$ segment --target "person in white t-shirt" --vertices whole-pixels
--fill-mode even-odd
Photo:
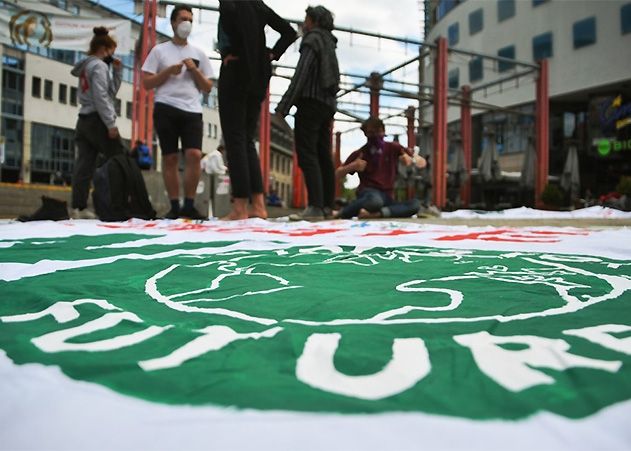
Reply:
[[[171,23],[174,33],[172,40],[155,46],[149,54],[142,67],[144,89],[155,89],[154,122],[163,157],[163,177],[171,207],[165,218],[174,219],[181,217],[193,219],[206,219],[205,215],[200,214],[194,206],[194,197],[201,173],[201,167],[203,127],[201,97],[201,93],[209,93],[212,87],[212,71],[209,60],[202,50],[190,45],[187,40],[191,31],[193,18],[192,9],[186,5],[178,5],[172,10]],[[180,142],[185,155],[184,188],[184,205],[180,208],[179,197],[179,175],[178,170]]]

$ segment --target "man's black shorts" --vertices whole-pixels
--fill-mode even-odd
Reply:
[[[181,139],[181,149],[202,149],[203,127],[203,123],[202,114],[189,112],[161,103],[155,103],[154,110],[154,124],[159,140],[162,155],[174,153],[177,153],[180,148],[179,143]]]

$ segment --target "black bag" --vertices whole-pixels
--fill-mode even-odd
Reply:
[[[110,158],[106,162],[96,169],[93,181],[94,189],[92,194],[95,211],[101,221],[122,221],[132,218],[147,219],[155,219],[156,213],[150,202],[143,177],[135,161],[126,154],[119,154]]]

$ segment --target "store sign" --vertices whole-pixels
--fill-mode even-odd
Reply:
[[[597,147],[599,155],[606,156],[614,152],[628,151],[631,150],[631,139],[621,141],[604,138],[594,139],[594,144]]]
[[[617,132],[627,126],[631,125],[631,102],[623,104],[622,94],[617,96],[608,98],[600,104],[599,116],[603,133],[604,132]]]

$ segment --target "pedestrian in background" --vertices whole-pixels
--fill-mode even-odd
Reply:
[[[189,44],[188,40],[192,27],[193,16],[191,7],[184,5],[178,5],[173,9],[170,19],[174,35],[171,40],[153,47],[142,67],[144,89],[155,89],[154,121],[163,157],[163,178],[171,206],[164,218],[173,219],[180,217],[192,219],[207,219],[194,207],[194,198],[201,174],[202,143],[203,133],[202,107],[199,93],[209,93],[212,87],[212,70],[208,58],[202,50]],[[184,204],[180,209],[179,190],[179,163],[180,142],[185,156],[184,185]]]
[[[317,220],[331,217],[334,205],[335,189],[335,174],[331,152],[331,132],[332,120],[337,107],[336,96],[339,89],[339,68],[336,53],[337,40],[332,33],[334,26],[334,18],[331,12],[322,6],[307,7],[303,28],[304,34],[300,48],[300,57],[289,87],[276,108],[275,113],[285,118],[293,104],[297,106],[295,117],[295,143],[299,166],[303,172],[308,194],[308,206],[302,213],[289,216],[293,220]]]
[[[86,58],[77,63],[71,71],[72,75],[79,78],[78,87],[80,108],[75,131],[75,140],[78,150],[72,180],[72,207],[71,218],[76,219],[98,219],[95,213],[87,209],[90,186],[96,169],[97,157],[101,154],[108,158],[124,151],[116,123],[117,118],[114,103],[115,97],[120,87],[122,78],[122,63],[113,57],[117,44],[105,27],[95,27]]]
[[[336,171],[337,177],[342,178],[349,174],[358,173],[360,181],[357,191],[357,198],[340,210],[336,216],[345,219],[356,217],[367,219],[371,218],[398,217],[396,218],[410,217],[418,212],[421,202],[417,199],[410,199],[404,202],[394,202],[393,197],[394,184],[397,176],[399,160],[406,166],[415,165],[422,170],[426,165],[426,161],[422,156],[414,155],[412,149],[406,149],[397,142],[388,142],[384,140],[385,128],[383,121],[374,117],[366,120],[362,125],[362,129],[367,139],[366,144],[351,154],[344,163]]]
[[[222,62],[219,83],[219,109],[232,189],[233,201],[230,213],[222,219],[237,220],[252,217],[267,218],[264,191],[264,182],[262,178],[259,158],[254,143],[254,139],[262,101],[266,95],[271,75],[271,61],[278,60],[297,36],[290,24],[279,16],[260,0],[251,1],[220,0],[219,5],[220,13],[218,33],[218,49],[222,58]],[[268,25],[281,35],[272,49],[267,49],[264,29]]]

